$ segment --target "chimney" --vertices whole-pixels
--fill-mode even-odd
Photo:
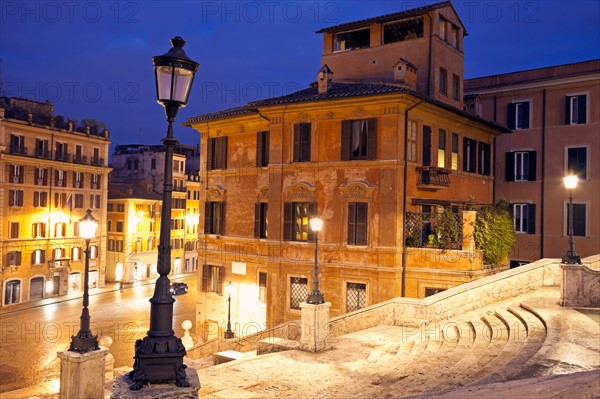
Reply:
[[[393,77],[395,83],[399,83],[408,87],[409,89],[416,90],[417,82],[417,69],[415,65],[408,61],[402,58],[393,66]]]
[[[73,130],[73,121],[70,121],[69,119],[68,126],[68,131],[72,132]]]
[[[152,193],[153,187],[154,186],[150,183],[148,183],[147,186],[147,193]]]
[[[318,93],[320,94],[327,93],[332,87],[332,83],[333,73],[327,65],[328,64],[324,64],[318,71]]]
[[[129,197],[133,196],[133,188],[130,186],[128,186],[127,190],[127,194]]]

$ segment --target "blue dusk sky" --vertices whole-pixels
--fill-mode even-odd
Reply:
[[[167,131],[163,108],[156,103],[152,56],[164,54],[170,47],[170,38],[179,35],[187,41],[185,50],[189,57],[200,63],[188,105],[178,113],[175,135],[180,142],[191,145],[199,142],[198,132],[179,125],[189,117],[245,104],[250,101],[287,94],[306,87],[316,79],[322,48],[322,35],[314,32],[325,27],[400,11],[437,2],[418,0],[396,1],[171,1],[21,1],[1,0],[0,5],[0,95],[55,102],[55,113],[79,120],[89,118],[103,121],[110,130],[113,144],[159,144]],[[464,40],[465,78],[484,76],[600,58],[600,0],[556,1],[492,1],[452,1],[469,35]]]

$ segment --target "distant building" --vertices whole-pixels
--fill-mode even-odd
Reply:
[[[164,147],[160,145],[120,145],[115,147],[112,157],[113,171],[110,176],[108,208],[107,281],[120,281],[126,283],[157,277],[158,246],[160,235],[160,215],[162,208],[162,193],[164,181]],[[171,272],[175,274],[196,271],[198,262],[197,244],[198,236],[197,230],[199,218],[199,174],[186,174],[186,153],[193,152],[196,147],[176,146],[173,164],[173,201],[171,225]]]
[[[224,285],[232,281],[232,320],[242,327],[282,322],[300,317],[300,306],[313,286],[314,233],[309,229],[309,219],[316,215],[323,219],[323,230],[319,235],[320,287],[335,316],[398,296],[423,297],[491,273],[474,250],[442,251],[423,247],[436,230],[427,221],[447,209],[460,220],[460,209],[493,202],[493,139],[507,129],[463,111],[462,92],[464,27],[449,2],[322,29],[324,50],[316,84],[286,96],[257,101],[241,107],[190,118],[184,123],[201,133],[202,178],[206,187],[199,195],[204,206],[203,231],[200,235],[201,281],[197,321],[207,339],[215,337],[228,318],[222,295]]]
[[[107,130],[98,131],[97,126],[77,127],[54,114],[53,104],[21,99],[0,99],[0,168],[2,175],[0,182],[0,261],[2,296],[1,307],[83,290],[84,255],[85,241],[79,237],[78,222],[89,208],[99,222],[97,237],[91,241],[90,288],[103,287],[105,282],[106,240],[106,210],[107,196],[109,135]]]
[[[583,257],[600,253],[600,165],[597,161],[600,157],[600,59],[471,79],[464,81],[468,112],[509,127],[514,132],[496,138],[495,200],[505,199],[510,202],[518,238],[516,246],[510,256],[512,266],[543,258],[561,258],[568,250],[568,193],[563,184],[563,177],[569,174],[578,174],[579,182],[574,192],[573,227],[575,250]]]

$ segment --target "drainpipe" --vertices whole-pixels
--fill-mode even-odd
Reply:
[[[432,57],[432,47],[433,27],[434,23],[433,22],[430,14],[426,14],[428,17],[430,25],[429,40],[428,66],[427,85],[427,96],[432,97],[430,98],[435,98],[430,91],[431,83],[431,79]]]
[[[539,257],[540,259],[544,257],[544,236],[545,232],[544,227],[545,226],[544,219],[545,212],[544,208],[545,204],[545,153],[546,119],[546,89],[543,89],[542,110],[542,121],[541,154],[541,184],[540,191],[541,189],[540,218],[540,253]]]
[[[408,137],[408,114],[410,110],[421,104],[424,100],[420,100],[406,109],[404,115],[404,151],[403,174],[403,206],[402,213],[403,211],[402,232],[402,257],[401,292],[401,297],[405,297],[405,288],[406,266],[406,248],[404,240],[405,239],[406,217],[407,195],[407,157],[408,149],[407,151]]]

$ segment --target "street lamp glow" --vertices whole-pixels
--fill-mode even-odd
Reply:
[[[311,230],[317,232],[321,231],[323,223],[322,219],[321,219],[317,217],[310,220],[310,222]]]
[[[84,239],[89,240],[95,237],[98,225],[98,220],[94,218],[91,214],[91,210],[88,209],[85,216],[79,220],[79,232],[80,237]]]
[[[578,181],[578,177],[575,175],[568,175],[570,176],[565,176],[563,180],[564,182],[565,187],[568,189],[575,189],[577,185]]]

